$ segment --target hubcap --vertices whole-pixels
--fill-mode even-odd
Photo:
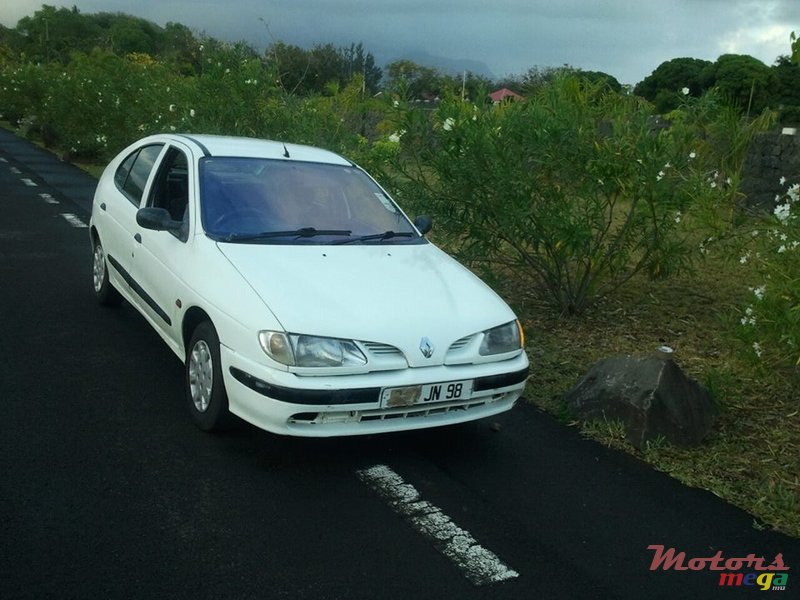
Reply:
[[[93,284],[95,292],[99,293],[101,290],[105,276],[105,259],[103,250],[99,243],[94,248],[93,265]]]
[[[194,346],[190,354],[189,361],[189,384],[190,392],[195,408],[200,412],[205,412],[208,408],[211,398],[213,382],[213,363],[209,345],[203,340],[199,340]]]

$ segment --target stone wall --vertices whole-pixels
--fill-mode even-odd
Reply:
[[[784,194],[789,184],[800,182],[800,133],[791,134],[791,130],[784,130],[788,133],[774,132],[759,134],[751,143],[744,163],[741,190],[745,194],[744,205],[750,209],[772,211],[776,205],[775,196]],[[786,182],[781,186],[781,178],[785,178]]]

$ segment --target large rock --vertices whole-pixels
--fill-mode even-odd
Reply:
[[[699,443],[710,431],[716,409],[711,397],[699,384],[686,376],[672,359],[660,356],[642,357],[618,356],[602,360],[593,366],[584,378],[566,396],[569,409],[578,418],[584,420],[620,420],[624,422],[628,440],[637,448],[642,449],[646,442],[662,436],[671,443],[680,446],[690,446]]]

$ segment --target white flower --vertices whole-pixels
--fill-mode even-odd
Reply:
[[[194,117],[195,115],[195,111],[194,109],[190,109],[189,113],[190,117]]]
[[[789,219],[791,215],[791,208],[788,202],[782,205],[778,205],[774,210],[774,214],[780,222],[785,224]]]
[[[752,306],[748,306],[745,311],[745,314],[748,316],[752,316],[753,312],[753,310]]]
[[[664,165],[664,169],[667,169],[671,167],[671,163],[669,162],[668,162]]]
[[[783,233],[780,234],[779,239],[782,241],[786,241],[787,239],[787,234]]]
[[[765,286],[760,286],[760,287],[753,289],[752,290],[754,294],[758,300],[762,300],[764,298],[765,290]]]
[[[699,244],[699,249],[701,254],[705,255],[709,254],[709,250],[706,248],[706,244],[713,242],[713,237],[709,237]]]
[[[712,181],[710,185],[711,188],[713,189],[717,187],[717,183],[713,181]]]
[[[664,171],[663,170],[659,172],[656,179],[658,180],[656,181],[660,181],[665,175]]]
[[[782,176],[779,180],[779,184],[781,185],[785,185],[786,180],[785,176]]]
[[[398,100],[394,100],[393,103],[393,107],[397,108],[398,106],[399,108],[399,102]]]
[[[746,254],[741,256],[739,260],[740,264],[746,264],[748,261],[750,254],[748,253]]]
[[[800,201],[800,184],[794,184],[787,190],[787,194],[794,203]]]
[[[399,143],[401,138],[405,132],[405,130],[400,130],[402,131],[392,133],[392,134],[388,136],[388,140],[393,143]]]
[[[691,92],[690,91],[688,87],[683,87],[682,90],[681,89],[683,95],[687,95]]]
[[[170,104],[169,106],[169,110],[170,112],[174,112],[175,110],[175,106],[174,104]]]
[[[452,130],[454,125],[455,125],[455,121],[452,117],[448,117],[444,122],[442,126],[443,130],[447,131],[451,131]]]
[[[682,214],[681,211],[676,211],[675,217],[674,218],[674,222],[676,223],[680,223]]]
[[[756,237],[759,235],[759,231],[758,230],[754,230],[751,232],[751,236],[755,238]]]
[[[696,153],[695,151],[691,151],[689,155],[689,159],[693,159],[696,158]]]
[[[754,351],[756,355],[760,358],[762,355],[763,350],[761,346],[758,342],[754,342],[752,346]]]
[[[726,183],[726,184],[730,186],[732,183],[732,179],[729,177],[725,179]]]
[[[778,249],[777,252],[780,253],[785,253],[787,248],[786,247],[785,245],[781,245]]]

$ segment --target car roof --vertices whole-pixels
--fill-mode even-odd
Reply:
[[[352,165],[351,162],[337,154],[323,149],[308,146],[254,138],[203,134],[171,134],[167,136],[183,143],[192,142],[207,156],[245,157],[277,159],[288,159],[300,161],[346,165]]]

